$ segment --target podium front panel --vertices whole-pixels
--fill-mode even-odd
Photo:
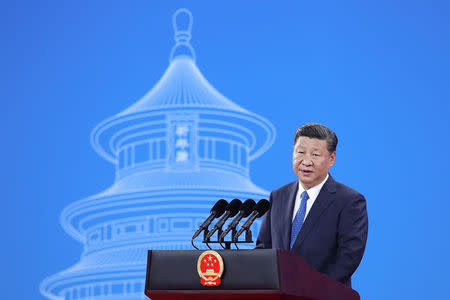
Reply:
[[[278,270],[277,253],[276,249],[259,249],[257,250],[215,250],[222,257],[224,264],[224,271],[221,278],[221,282],[220,286],[212,287],[206,287],[200,284],[200,277],[197,271],[197,261],[203,251],[181,250],[157,250],[149,251],[147,276],[146,283],[146,290],[258,290],[279,290],[280,286]]]

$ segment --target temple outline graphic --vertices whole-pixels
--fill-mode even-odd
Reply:
[[[249,163],[270,149],[276,135],[275,128],[268,120],[241,107],[218,92],[203,76],[195,63],[195,52],[190,43],[193,18],[188,9],[178,9],[173,16],[175,43],[171,51],[169,66],[159,81],[144,97],[124,110],[98,124],[91,133],[91,144],[98,154],[116,166],[115,182],[104,191],[73,203],[63,209],[60,217],[61,225],[69,235],[85,246],[78,263],[43,280],[40,286],[41,293],[49,299],[67,300],[90,299],[146,299],[144,289],[147,249],[192,249],[189,239],[207,215],[214,202],[221,198],[229,200],[236,198],[243,199],[251,198],[257,200],[268,197],[268,192],[254,184],[249,178]],[[253,224],[253,232],[257,233],[259,222]]]

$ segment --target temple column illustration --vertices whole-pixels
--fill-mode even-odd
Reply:
[[[275,129],[269,121],[241,107],[218,92],[202,75],[195,63],[195,53],[190,43],[193,18],[189,10],[181,9],[174,14],[175,44],[170,55],[170,64],[160,80],[146,95],[126,109],[105,120],[93,129],[90,142],[98,154],[116,166],[116,176],[114,184],[104,191],[71,204],[64,209],[60,217],[63,228],[72,237],[85,246],[79,262],[67,269],[45,279],[40,285],[41,293],[50,299],[145,299],[144,288],[147,249],[192,249],[190,242],[191,236],[205,218],[215,201],[221,198],[259,199],[268,197],[268,192],[254,184],[249,177],[249,163],[269,149],[275,139]]]

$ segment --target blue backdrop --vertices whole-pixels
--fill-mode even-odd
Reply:
[[[356,189],[366,196],[369,216],[369,237],[364,258],[354,277],[354,288],[366,299],[414,299],[450,297],[447,255],[450,251],[447,189],[450,139],[449,103],[450,91],[450,5],[448,1],[410,1],[323,1],[311,3],[302,1],[18,1],[0,4],[2,46],[0,51],[2,111],[1,179],[3,199],[1,226],[2,248],[1,294],[3,299],[45,299],[39,292],[39,284],[44,278],[78,262],[82,246],[66,234],[59,223],[60,212],[69,204],[107,188],[114,180],[114,166],[99,156],[89,144],[89,133],[99,122],[131,105],[153,87],[166,69],[173,40],[172,15],[180,7],[188,8],[194,17],[191,43],[197,54],[197,66],[214,87],[239,105],[268,119],[277,130],[276,141],[267,152],[250,164],[251,180],[268,191],[296,179],[291,169],[292,137],[297,127],[306,122],[320,122],[334,129],[339,138],[337,161],[331,172],[335,179]]]

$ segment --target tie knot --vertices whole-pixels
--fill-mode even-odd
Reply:
[[[309,199],[309,195],[308,195],[307,191],[303,191],[301,195],[301,199],[306,201],[307,200]]]

